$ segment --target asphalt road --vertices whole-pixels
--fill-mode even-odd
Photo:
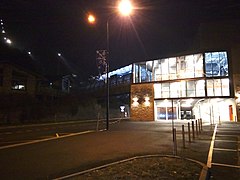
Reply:
[[[2,143],[0,149],[0,179],[50,179],[66,175],[84,170],[115,161],[139,155],[150,154],[173,154],[172,127],[171,122],[132,122],[126,121],[118,122],[116,123],[111,123],[109,131],[100,131],[96,132],[96,122],[42,125],[34,126],[15,127],[1,128],[0,130]],[[192,143],[186,143],[186,148],[182,148],[181,135],[181,125],[187,122],[179,122],[174,124],[177,130],[178,148],[178,155],[195,159],[207,164],[208,151],[213,131],[208,125],[204,126],[204,131],[199,134]],[[236,155],[222,155],[217,160],[217,153],[220,149],[215,149],[213,152],[212,169],[211,170],[213,177],[217,177],[220,173],[215,168],[220,161],[228,158],[228,162],[221,162],[226,164],[228,163],[236,166],[234,173],[235,176],[229,174],[233,168],[229,171],[227,166],[221,166],[223,172],[229,177],[238,177],[239,169],[237,168],[239,165],[239,141],[235,141],[235,146],[228,142],[225,149],[229,149],[234,146]],[[232,133],[239,139],[239,127],[237,126],[236,130],[228,129],[228,133]],[[33,142],[15,146],[14,141],[29,142]],[[222,132],[226,130],[225,125],[221,125]],[[221,135],[219,130],[215,138]],[[219,148],[216,140],[215,148]],[[56,137],[56,133],[59,133],[60,137]],[[106,125],[102,123],[99,127]],[[43,141],[35,141],[40,139]]]
[[[159,123],[150,123],[140,122],[136,123],[128,122],[121,122],[110,125],[110,131],[93,132],[84,134],[79,134],[61,138],[57,138],[46,141],[7,148],[0,149],[0,179],[47,179],[83,170],[117,160],[138,155],[152,153],[160,153],[172,154],[172,143],[171,125],[166,124],[161,126]],[[29,130],[29,128],[24,128],[25,130]],[[44,125],[43,128],[47,128]]]
[[[16,126],[0,127],[0,147],[6,146],[10,145],[23,143],[52,138],[59,136],[62,136],[92,130],[96,130],[97,121],[93,120],[89,120],[89,121],[66,122],[58,123],[45,124],[27,125]],[[104,129],[102,121],[100,122],[101,126],[98,127]]]

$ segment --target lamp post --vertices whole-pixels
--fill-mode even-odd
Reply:
[[[110,129],[109,128],[109,88],[110,84],[109,83],[109,68],[110,56],[109,39],[109,17],[106,22],[106,58],[106,90],[107,88],[106,97],[106,130]],[[132,13],[133,7],[130,1],[131,0],[121,0],[120,2],[119,0],[118,9],[119,13],[123,16],[128,16]],[[94,24],[96,19],[94,15],[90,14],[89,16],[88,14],[88,21],[90,24]]]

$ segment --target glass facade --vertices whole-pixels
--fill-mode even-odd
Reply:
[[[189,78],[203,77],[204,76],[203,65],[203,55],[201,54],[193,54],[195,55],[191,55],[176,57],[168,58],[156,60],[144,62],[134,64],[134,77],[133,82],[136,83],[148,82],[157,81],[173,80]]]
[[[145,62],[135,63],[133,66],[133,83],[145,83],[150,82],[153,84],[154,114],[154,120],[160,120],[189,119],[203,118],[207,120],[211,123],[223,118],[232,120],[233,115],[234,101],[230,89],[229,70],[227,52],[222,51],[220,52],[210,52],[167,58],[159,59]]]
[[[155,99],[168,98],[185,98],[213,96],[230,96],[228,73],[228,65],[227,52],[213,52],[201,53],[190,55],[175,57],[167,58],[144,62],[134,64],[133,69],[133,83],[155,82],[154,87]]]

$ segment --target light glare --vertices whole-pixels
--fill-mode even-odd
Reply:
[[[6,43],[8,44],[12,44],[12,41],[10,39],[6,39]]]
[[[124,16],[129,16],[132,12],[133,7],[132,6],[131,2],[128,0],[124,0],[120,1],[120,2],[118,6],[119,12]]]
[[[89,15],[88,18],[88,22],[92,24],[95,23],[95,17],[93,15]]]

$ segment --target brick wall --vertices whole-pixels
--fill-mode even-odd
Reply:
[[[145,84],[132,84],[131,87],[131,100],[130,98],[131,106],[131,120],[144,121],[154,121],[154,98],[153,83],[147,83]],[[149,99],[150,104],[147,104],[145,98],[146,97],[150,98]],[[137,98],[137,102],[134,103],[133,98]]]

